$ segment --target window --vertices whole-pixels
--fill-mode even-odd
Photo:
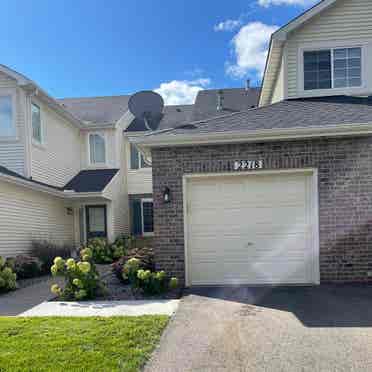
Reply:
[[[154,233],[153,232],[153,201],[149,199],[142,199],[142,229],[143,235],[150,234]]]
[[[147,168],[152,167],[144,161],[144,157],[143,156],[137,149],[133,144],[130,144],[130,168],[133,169]]]
[[[13,113],[12,100],[12,96],[8,95],[10,96],[0,96],[0,137],[12,137],[16,135],[15,129],[13,121]]]
[[[132,234],[137,236],[139,235],[143,236],[144,235],[153,235],[153,200],[150,198],[140,199],[138,198],[131,200],[131,230]]]
[[[86,206],[86,220],[87,240],[96,237],[107,237],[107,231],[106,218],[107,220],[106,205],[98,205],[96,206]]]
[[[40,109],[37,105],[32,103],[31,112],[32,110],[32,135],[33,139],[40,143],[42,142],[41,123],[41,118]]]
[[[104,164],[106,161],[106,157],[105,140],[103,136],[99,134],[90,134],[89,137],[90,160],[91,165],[92,164]]]
[[[304,84],[305,90],[318,89],[327,89],[331,88],[331,53],[328,49],[328,51],[322,51],[304,52]]]
[[[338,49],[334,50],[334,87],[357,87],[361,86],[361,48],[349,48],[347,49]]]
[[[339,88],[352,87],[358,87],[362,85],[361,68],[361,50],[360,46],[355,48],[345,48],[325,50],[315,51],[308,51],[304,52],[304,90]]]

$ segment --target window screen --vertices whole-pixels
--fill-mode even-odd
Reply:
[[[31,109],[32,113],[32,133],[33,139],[41,143],[42,142],[41,123],[41,118],[40,109],[37,105],[33,104]]]
[[[90,154],[90,162],[91,164],[98,163],[104,163],[106,162],[105,149],[105,141],[103,137],[101,135],[97,134],[92,134],[89,136]]]
[[[347,87],[357,87],[361,86],[361,48],[346,48],[342,49],[335,49],[333,57],[334,57],[334,88]]]
[[[0,96],[0,137],[6,137],[15,136],[15,129],[13,125],[13,118],[12,97],[10,96]]]

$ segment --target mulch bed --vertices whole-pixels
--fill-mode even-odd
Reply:
[[[97,268],[101,276],[101,279],[104,284],[106,288],[106,293],[103,295],[97,298],[97,300],[115,301],[122,300],[140,300],[163,299],[177,299],[181,297],[182,293],[180,289],[168,292],[161,295],[155,296],[146,296],[139,290],[133,290],[130,285],[126,285],[121,282],[113,272],[110,265],[97,265]]]
[[[51,275],[47,274],[45,275],[44,275],[37,277],[25,279],[17,279],[17,289],[24,288],[31,286],[35,284],[38,284],[42,282],[47,281],[51,278]]]

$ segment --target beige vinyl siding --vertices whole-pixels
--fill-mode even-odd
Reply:
[[[63,186],[81,170],[80,147],[81,149],[80,130],[68,122],[55,112],[48,108],[48,106],[39,101],[33,100],[41,109],[42,135],[43,140],[41,146],[32,140],[32,152],[31,156],[32,162],[32,175],[33,179],[53,185],[58,186]]]
[[[284,98],[284,67],[283,58],[282,56],[282,61],[278,77],[274,86],[273,94],[271,100],[271,104],[277,102],[282,101]]]
[[[61,244],[65,243],[70,245],[73,241],[73,216],[67,215],[65,205],[63,200],[48,194],[32,190],[6,182],[0,180],[0,255],[4,257],[11,256],[27,252],[30,248],[32,239],[46,239],[54,241]]]
[[[364,61],[369,67],[372,63],[371,55],[372,39],[372,1],[368,0],[339,0],[336,4],[322,12],[300,28],[296,30],[289,36],[288,43],[288,54],[287,58],[288,68],[288,97],[296,97],[301,89],[300,84],[298,65],[299,63],[298,58],[299,50],[302,46],[325,42],[332,43],[332,41],[337,42],[343,42],[345,48],[351,42],[356,41],[360,43],[368,42],[368,61]],[[364,80],[367,84],[367,89],[372,91],[371,72],[368,76],[364,76]]]
[[[119,161],[119,166],[120,170],[119,172],[107,187],[106,194],[112,199],[112,215],[113,235],[116,237],[121,234],[129,232],[129,203],[126,178],[127,170],[127,165],[124,148],[125,148],[121,125],[119,126],[115,132],[116,152],[116,156]]]
[[[128,194],[152,194],[152,168],[130,169],[130,144],[128,138],[124,138],[125,144],[125,151],[127,158],[128,176]]]
[[[0,165],[7,167],[9,169],[22,175],[26,175],[25,166],[25,109],[25,95],[22,89],[17,88],[16,81],[3,73],[0,73],[0,94],[2,92],[8,94],[10,91],[16,95],[15,106],[13,109],[13,114],[15,115],[15,119],[17,138],[9,140],[3,140],[0,136]]]
[[[270,56],[268,63],[268,68],[265,74],[265,78],[263,84],[260,99],[259,106],[264,106],[270,104],[277,79],[279,72],[280,66],[280,62],[282,59],[283,52],[281,43],[274,43],[271,47],[271,51]],[[275,68],[271,67],[275,65]]]

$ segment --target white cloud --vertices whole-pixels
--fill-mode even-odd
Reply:
[[[269,40],[272,33],[276,31],[279,27],[272,25],[267,25],[260,22],[252,22],[242,27],[232,40],[233,54],[236,60],[235,63],[227,63],[226,72],[233,77],[241,78],[247,75],[257,78],[261,78],[264,71]]]
[[[206,87],[211,83],[210,79],[206,78],[201,78],[194,80],[174,80],[169,82],[161,83],[159,87],[154,91],[160,94],[163,98],[166,105],[192,104],[195,100],[196,96],[198,92]]]
[[[267,7],[274,5],[296,5],[306,7],[314,4],[319,1],[317,0],[258,0],[258,3],[260,6]]]
[[[236,29],[242,25],[242,22],[239,20],[234,20],[228,19],[228,20],[221,22],[214,26],[214,31],[218,32],[221,31],[232,31]]]

